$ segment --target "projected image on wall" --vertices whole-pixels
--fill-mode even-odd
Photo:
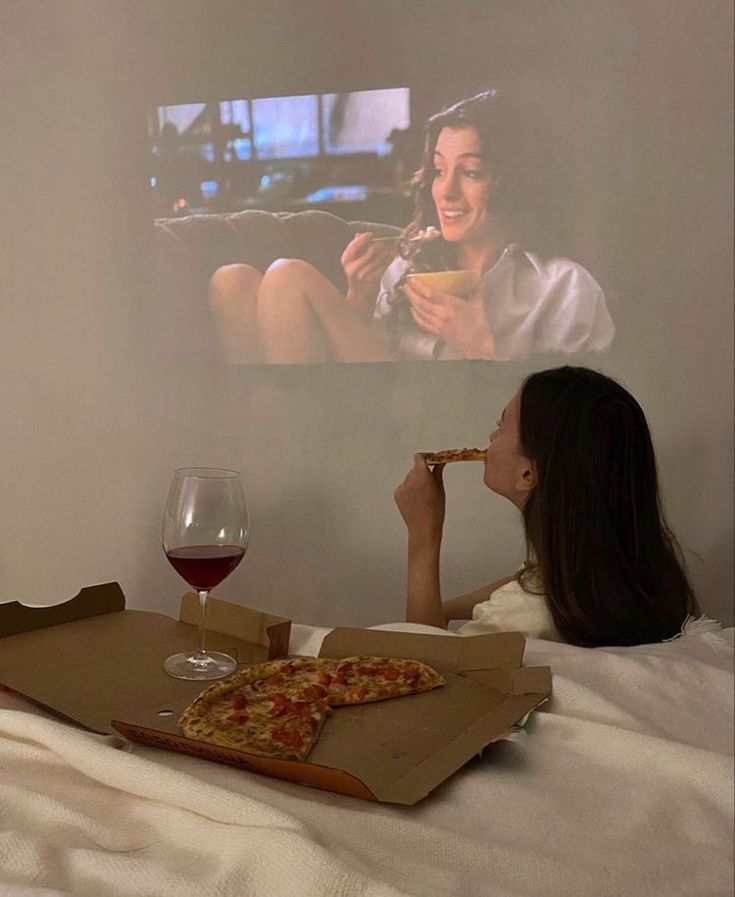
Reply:
[[[602,284],[564,245],[564,223],[570,212],[564,165],[534,114],[510,90],[494,87],[419,117],[408,86],[355,92],[244,98],[158,107],[149,113],[151,188],[160,248],[170,259],[159,264],[159,275],[172,293],[170,266],[177,266],[177,300],[179,316],[195,303],[204,310],[214,358],[232,364],[292,364],[418,360],[518,360],[540,354],[606,351],[616,332]]]

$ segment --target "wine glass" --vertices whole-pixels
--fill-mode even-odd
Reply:
[[[182,578],[197,591],[200,603],[199,642],[197,651],[179,653],[168,658],[164,664],[165,671],[173,677],[194,680],[206,680],[222,678],[235,670],[237,663],[231,656],[218,652],[207,652],[205,644],[206,620],[206,604],[209,592],[229,575],[242,560],[249,541],[249,519],[246,497],[240,473],[231,470],[210,468],[183,468],[175,471],[168,492],[162,520],[162,542],[166,557]]]

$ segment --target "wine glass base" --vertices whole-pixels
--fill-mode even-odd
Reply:
[[[218,652],[208,652],[205,656],[201,658],[191,653],[179,653],[168,658],[163,665],[165,672],[176,678],[190,680],[211,680],[223,678],[233,672],[237,667],[237,663],[234,658],[226,654]]]

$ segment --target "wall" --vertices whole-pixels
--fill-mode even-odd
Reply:
[[[3,448],[0,485],[0,597],[42,604],[65,599],[86,583],[119,579],[132,605],[174,613],[183,587],[158,547],[160,511],[172,467],[191,464],[226,465],[243,469],[249,489],[254,532],[248,557],[218,594],[316,624],[368,624],[402,617],[405,536],[391,496],[416,450],[483,442],[498,413],[531,365],[478,363],[267,369],[205,367],[144,326],[150,293],[150,222],[146,211],[145,105],[231,95],[246,79],[254,92],[356,88],[441,78],[449,99],[496,77],[514,78],[544,91],[578,164],[578,256],[611,283],[619,337],[610,356],[580,360],[620,378],[642,402],[654,433],[669,518],[686,552],[705,612],[732,624],[732,495],[731,12],[729,3],[661,0],[545,3],[321,2],[157,4],[17,1],[2,6],[4,110],[2,261],[4,273],[0,357]],[[478,486],[478,469],[468,466],[447,470],[448,508],[443,564],[447,596],[510,571],[522,555],[521,531],[515,510]]]

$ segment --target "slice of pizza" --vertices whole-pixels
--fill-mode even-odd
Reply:
[[[428,691],[445,683],[443,677],[431,667],[419,661],[395,658],[364,656],[341,659],[331,685],[328,698],[330,706],[338,706],[383,700]]]
[[[300,700],[274,688],[265,692],[255,690],[252,683],[227,691],[200,695],[182,714],[178,724],[186,737],[261,755],[286,759],[305,760],[313,746],[330,711],[326,700]]]
[[[430,453],[423,453],[427,464],[431,465],[436,464],[443,464],[462,461],[485,461],[486,457],[486,450],[477,448],[461,448],[457,449],[448,449]]]
[[[324,687],[312,696],[320,699],[326,697],[327,688],[336,669],[338,661],[330,658],[321,658],[305,657],[270,661],[249,666],[233,674],[221,682],[228,689],[251,685],[255,691],[262,692],[287,689],[291,692],[295,693],[311,685],[320,685]]]
[[[287,759],[305,760],[316,741],[331,707],[383,700],[426,691],[444,684],[444,679],[432,668],[418,661],[382,657],[361,656],[342,659],[322,658],[297,658],[254,664],[207,688],[183,712],[177,723],[186,737],[262,755]]]

